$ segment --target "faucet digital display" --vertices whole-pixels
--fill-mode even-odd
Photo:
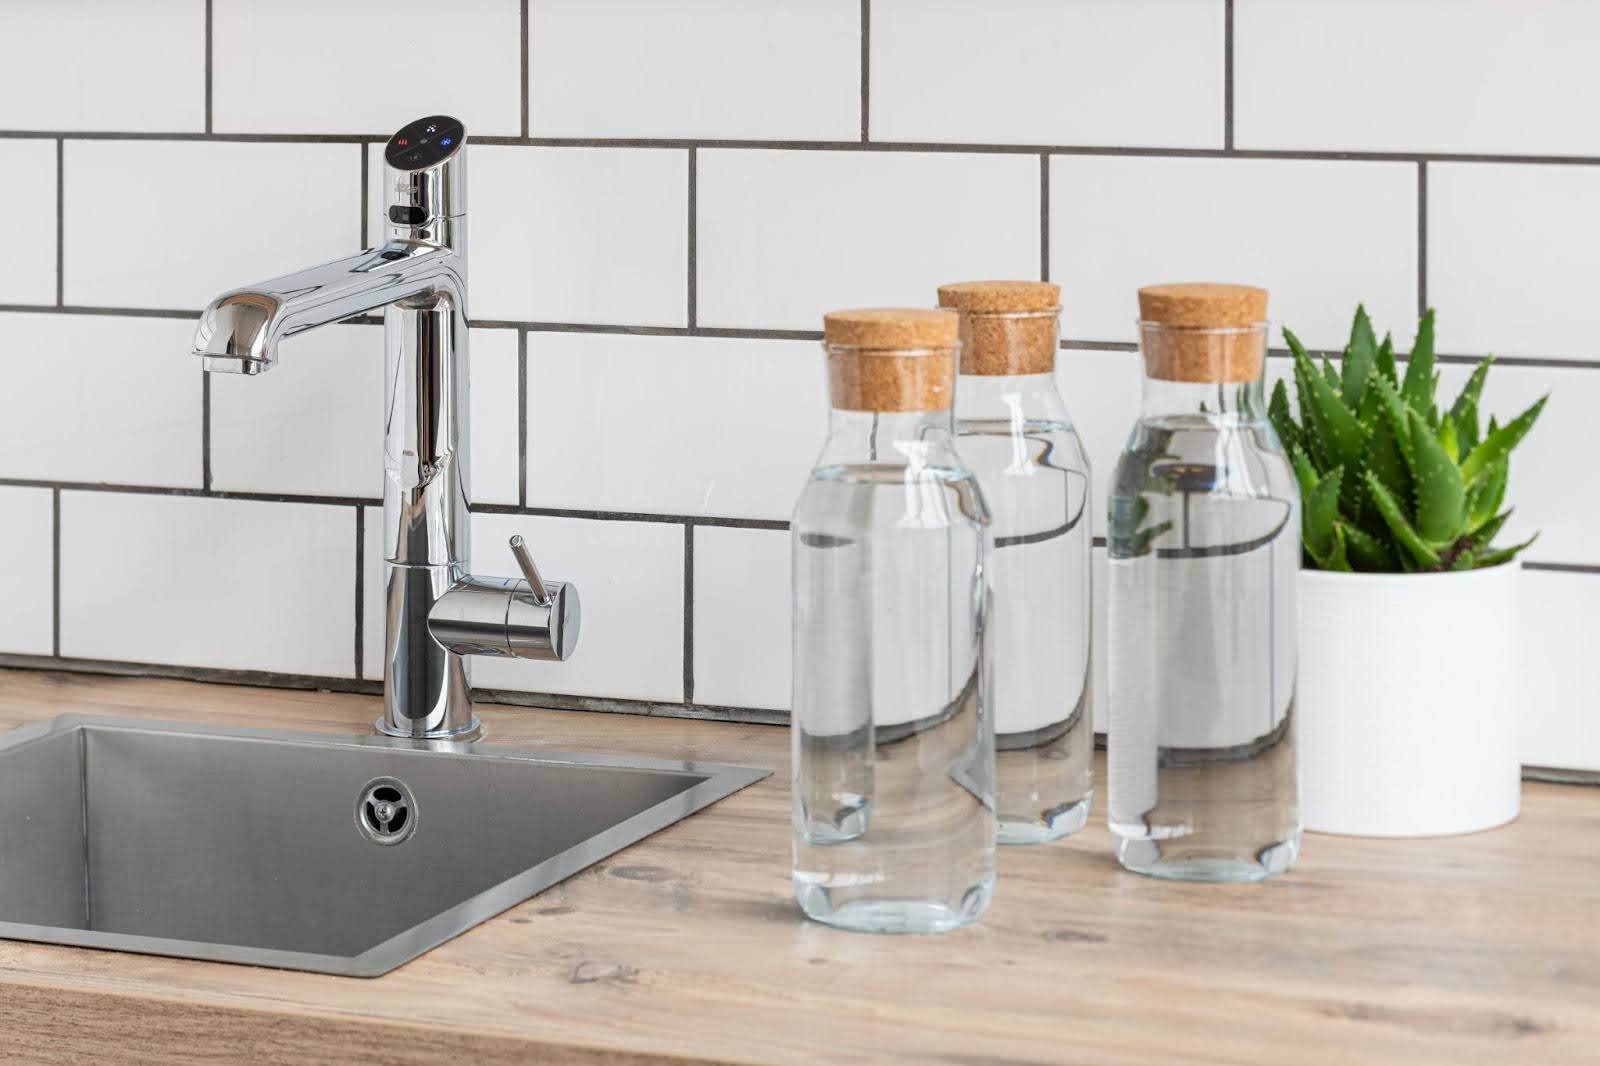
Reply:
[[[450,116],[436,115],[416,120],[398,130],[386,145],[385,160],[390,166],[402,170],[419,170],[437,165],[452,156],[460,147],[465,137],[464,126],[461,121]]]

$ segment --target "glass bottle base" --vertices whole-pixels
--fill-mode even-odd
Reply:
[[[997,841],[1002,844],[1038,844],[1060,839],[1079,831],[1086,825],[1093,806],[1093,791],[1075,802],[1055,807],[1028,818],[1001,813],[998,819]]]
[[[1297,859],[1301,844],[1301,832],[1297,830],[1287,838],[1251,854],[1222,852],[1208,849],[1184,847],[1181,839],[1162,840],[1121,835],[1112,829],[1117,857],[1122,866],[1133,872],[1163,879],[1199,882],[1238,883],[1255,882],[1288,870]]]
[[[794,884],[796,900],[810,919],[842,929],[861,932],[909,934],[947,932],[973,922],[986,910],[993,896],[994,878],[992,874],[968,890],[957,904],[935,899],[850,899],[835,906],[827,888],[796,878]]]

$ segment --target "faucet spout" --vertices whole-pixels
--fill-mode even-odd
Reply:
[[[209,371],[255,375],[272,367],[277,362],[277,346],[281,339],[328,323],[375,311],[405,299],[438,295],[460,308],[464,286],[462,257],[452,248],[422,241],[394,239],[381,246],[222,294],[206,307],[196,328],[194,350]]]

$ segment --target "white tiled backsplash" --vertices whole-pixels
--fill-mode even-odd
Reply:
[[[623,0],[459,0],[443,19],[423,0],[129,0],[119,3],[0,0],[0,195],[10,208],[0,287],[0,656],[10,663],[50,662],[371,688],[381,661],[381,328],[353,323],[287,342],[279,369],[258,379],[206,378],[188,350],[194,316],[220,290],[348,253],[377,230],[381,142],[419,113],[456,113],[470,129],[474,554],[483,568],[508,572],[507,535],[526,534],[549,572],[581,583],[586,633],[569,664],[476,662],[476,681],[500,699],[756,719],[781,717],[789,688],[787,511],[825,428],[819,314],[831,306],[931,301],[937,282],[976,276],[1049,277],[1065,285],[1063,387],[1099,471],[1108,471],[1138,402],[1133,289],[1146,282],[1203,277],[1269,286],[1275,315],[1316,346],[1338,347],[1357,299],[1407,345],[1419,306],[1439,306],[1446,389],[1456,388],[1474,355],[1496,351],[1489,406],[1509,412],[1548,390],[1554,399],[1514,465],[1515,530],[1544,532],[1527,557],[1526,763],[1600,770],[1600,700],[1588,662],[1600,625],[1600,494],[1590,455],[1600,443],[1600,333],[1589,320],[1600,277],[1600,69],[1591,60],[1600,8],[1586,0],[1455,0]],[[417,63],[398,25],[431,35]]]

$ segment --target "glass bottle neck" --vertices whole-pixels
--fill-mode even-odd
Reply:
[[[1141,417],[1203,416],[1214,421],[1229,422],[1252,422],[1265,420],[1266,414],[1265,394],[1262,379],[1239,382],[1198,382],[1165,380],[1146,375],[1143,382]]]
[[[960,421],[995,419],[1018,420],[1057,420],[1065,418],[1065,407],[1052,372],[1023,375],[961,375],[958,380],[956,399],[956,413]]]
[[[918,466],[936,462],[952,447],[953,417],[950,407],[921,411],[862,411],[831,408],[829,434],[818,465],[865,463],[899,466]]]

